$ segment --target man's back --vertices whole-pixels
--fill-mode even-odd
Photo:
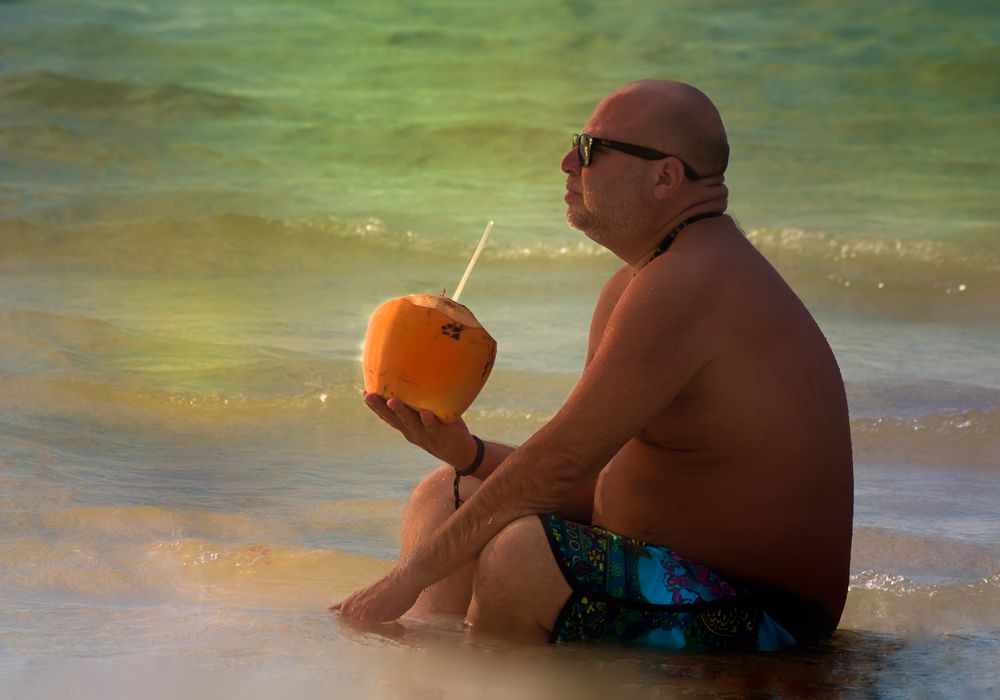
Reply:
[[[622,534],[668,546],[734,577],[768,584],[822,604],[836,620],[842,609],[850,555],[853,484],[849,427],[842,380],[829,346],[807,310],[763,257],[751,246],[728,218],[721,218],[677,242],[669,254],[653,262],[639,274],[688,277],[694,283],[672,285],[671,309],[649,308],[651,336],[657,334],[658,315],[685,318],[701,329],[681,338],[702,355],[698,370],[675,396],[602,470],[595,496],[594,522]],[[628,267],[607,284],[597,310],[611,306],[633,279]],[[597,338],[606,337],[601,318],[595,318]],[[658,396],[638,396],[636,401],[657,402]],[[652,342],[651,338],[634,338],[634,343]]]

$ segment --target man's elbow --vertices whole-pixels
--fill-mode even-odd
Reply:
[[[522,494],[522,502],[527,511],[524,515],[547,513],[554,513],[571,497],[595,477],[594,471],[581,454],[574,449],[549,448],[525,455],[529,462],[530,468],[525,470],[526,475],[521,488]]]

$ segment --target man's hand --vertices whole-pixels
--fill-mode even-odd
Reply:
[[[421,593],[421,588],[415,585],[402,574],[401,569],[397,567],[382,579],[349,595],[346,599],[330,607],[329,610],[356,621],[373,623],[390,622],[396,620],[412,607]]]
[[[444,423],[428,410],[415,411],[396,398],[386,400],[375,393],[365,393],[364,398],[366,405],[387,424],[400,431],[407,440],[442,461],[460,468],[472,462],[476,452],[476,445],[464,421],[460,418],[449,424]]]

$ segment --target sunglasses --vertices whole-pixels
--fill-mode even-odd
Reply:
[[[679,157],[653,149],[632,144],[595,137],[588,134],[584,133],[573,135],[573,145],[577,149],[581,167],[588,167],[592,160],[593,145],[602,146],[647,160],[658,160],[670,157],[675,157],[681,162],[686,177],[693,181],[701,179],[701,176]]]

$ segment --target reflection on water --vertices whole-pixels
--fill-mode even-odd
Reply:
[[[670,654],[638,648],[594,645],[524,646],[476,635],[456,616],[416,616],[378,627],[352,625],[325,612],[325,606],[384,571],[386,562],[317,551],[274,551],[258,546],[225,549],[202,542],[177,540],[150,547],[133,564],[143,580],[137,585],[127,563],[107,564],[108,551],[94,545],[81,549],[62,544],[46,555],[6,552],[20,561],[21,574],[0,587],[5,623],[0,649],[0,689],[23,692],[13,697],[182,697],[224,697],[271,698],[294,689],[293,697],[456,698],[623,698],[671,697],[830,698],[988,697],[1000,684],[1000,663],[996,656],[996,612],[988,600],[966,600],[954,609],[979,606],[985,615],[973,632],[933,631],[919,624],[925,589],[851,590],[849,610],[877,596],[882,612],[845,618],[844,627],[815,648],[771,654]],[[34,568],[45,578],[47,567],[61,574],[60,581],[32,582],[24,576]],[[995,598],[997,588],[986,583],[973,598]],[[864,629],[878,623],[883,632]]]
[[[887,635],[841,630],[818,648],[777,654],[705,655],[667,655],[657,652],[598,646],[522,647],[465,636],[460,620],[420,620],[392,626],[378,633],[348,627],[318,616],[293,616],[286,620],[244,614],[229,621],[243,625],[241,636],[231,629],[226,639],[195,637],[190,654],[111,662],[98,661],[96,655],[36,667],[19,688],[34,696],[55,697],[72,688],[86,687],[93,698],[123,697],[141,689],[145,698],[178,697],[179,690],[194,696],[269,698],[292,691],[294,697],[437,698],[551,698],[555,700],[671,697],[698,698],[985,698],[998,687],[1000,670],[987,654],[989,643],[974,637],[947,636],[909,642]],[[195,654],[210,642],[214,651],[210,659],[198,660]]]
[[[441,624],[437,627],[396,628],[392,634],[372,635],[386,643],[420,649],[420,661],[409,668],[401,666],[393,681],[421,698],[421,692],[440,691],[443,697],[473,685],[484,692],[483,697],[519,697],[518,692],[549,690],[555,698],[662,697],[819,698],[888,697],[975,697],[1000,683],[1000,660],[989,661],[989,639],[948,635],[907,640],[891,635],[841,629],[816,648],[779,653],[714,654],[666,654],[654,651],[592,645],[570,646],[520,647],[471,636],[462,647],[454,642],[461,631]],[[429,660],[443,663],[438,675]]]

